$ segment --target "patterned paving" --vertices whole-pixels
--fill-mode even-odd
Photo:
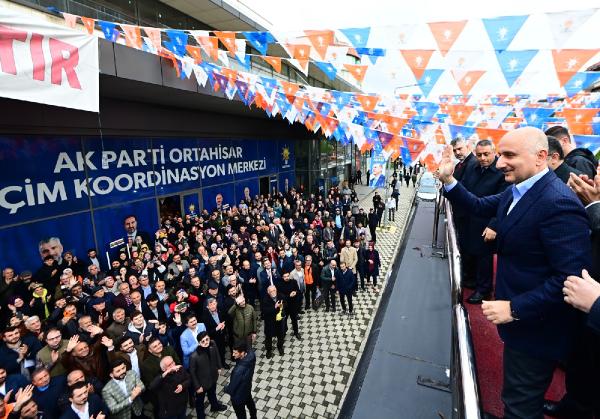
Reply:
[[[344,395],[361,355],[379,300],[382,288],[380,284],[380,291],[369,288],[354,298],[354,317],[340,316],[339,298],[337,302],[338,312],[325,312],[323,308],[316,312],[310,310],[300,317],[299,327],[302,341],[293,338],[290,324],[284,347],[286,353],[280,357],[275,349],[273,358],[267,360],[264,349],[264,336],[261,323],[256,346],[257,363],[253,386],[253,395],[257,406],[259,418],[315,418],[320,419],[336,417]],[[379,283],[386,285],[385,277],[401,239],[408,217],[414,194],[414,187],[402,187],[398,210],[389,231],[378,231],[378,248],[382,263]],[[359,185],[356,190],[361,200],[361,206],[367,210],[372,206],[372,190]],[[229,381],[229,371],[225,371],[218,381],[217,393],[220,401],[230,406],[228,395],[223,393],[223,386]],[[222,413],[211,413],[207,405],[206,410],[207,416],[220,419],[236,417],[232,408]],[[385,191],[380,190],[380,194],[385,198]]]

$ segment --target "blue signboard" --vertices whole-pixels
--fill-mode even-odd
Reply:
[[[0,266],[14,266],[17,270],[24,269],[34,270],[40,263],[39,253],[22,249],[36,248],[41,240],[58,234],[65,249],[73,249],[79,258],[84,258],[87,249],[96,247],[104,262],[109,242],[125,238],[124,217],[134,215],[141,231],[153,238],[159,223],[157,198],[172,195],[181,195],[185,214],[200,212],[201,207],[214,210],[220,200],[222,204],[237,205],[247,192],[253,197],[259,193],[259,177],[270,176],[270,193],[274,187],[283,191],[294,183],[295,157],[294,142],[289,140],[161,138],[77,137],[0,137],[0,164],[2,171],[0,178],[0,237],[6,245],[0,253]],[[114,257],[114,248],[109,251],[109,257]]]

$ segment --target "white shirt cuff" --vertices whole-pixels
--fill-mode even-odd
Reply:
[[[458,183],[457,179],[456,181],[455,179],[452,183],[445,185],[444,184],[444,188],[446,192],[450,192]]]

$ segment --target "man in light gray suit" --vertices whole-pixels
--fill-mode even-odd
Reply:
[[[129,419],[141,416],[143,408],[143,403],[140,396],[145,389],[144,384],[133,370],[127,370],[127,364],[124,359],[118,358],[111,363],[111,379],[105,386],[102,391],[102,396],[109,410],[111,419]]]

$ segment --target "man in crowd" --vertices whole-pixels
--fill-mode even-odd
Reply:
[[[111,380],[107,382],[102,391],[102,396],[107,406],[110,413],[110,417],[118,419],[140,418],[142,414],[143,404],[141,397],[142,392],[146,389],[140,378],[131,370],[128,370],[126,361],[120,357],[112,362],[110,368],[110,374]]]
[[[596,175],[596,171],[598,166],[598,161],[592,152],[586,148],[577,148],[566,127],[558,126],[554,126],[545,131],[546,135],[555,137],[561,144],[566,164],[571,167],[577,169],[592,179]]]
[[[467,281],[475,279],[475,292],[466,300],[471,304],[480,304],[485,299],[489,299],[492,291],[493,271],[493,256],[496,233],[496,217],[483,217],[470,215],[464,225],[459,240],[464,269],[463,274]],[[498,194],[505,190],[508,185],[504,179],[504,173],[497,169],[496,165],[497,161],[495,146],[490,140],[481,140],[476,144],[475,153],[477,164],[464,174],[461,183],[469,191],[477,197],[483,197]]]
[[[229,384],[224,389],[225,393],[229,394],[235,412],[238,419],[246,419],[246,407],[250,414],[250,419],[257,419],[257,410],[251,392],[252,388],[252,384],[256,361],[256,357],[254,351],[248,348],[245,343],[240,343],[233,347],[233,356],[236,361],[236,365],[232,371]]]

